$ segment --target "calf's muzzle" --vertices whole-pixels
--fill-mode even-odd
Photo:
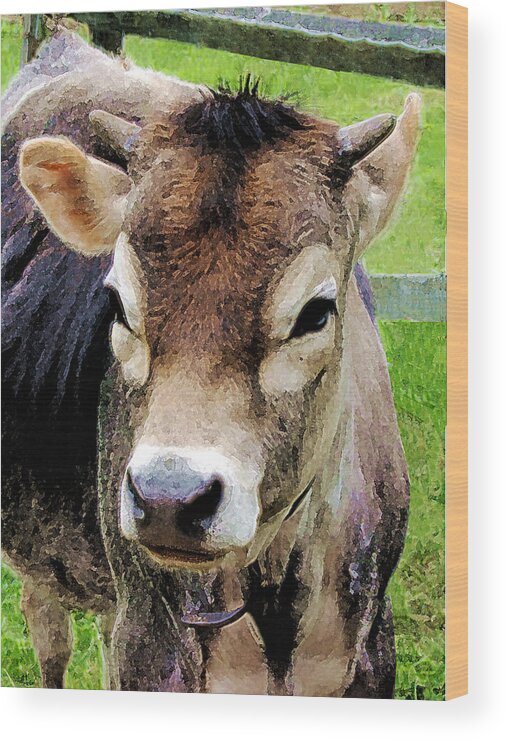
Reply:
[[[158,457],[151,461],[140,464],[131,463],[128,467],[125,479],[126,492],[130,502],[131,514],[138,542],[162,555],[170,551],[191,553],[202,549],[207,531],[217,511],[224,494],[224,481],[218,474],[204,475],[191,469],[185,460],[180,458],[162,459]]]

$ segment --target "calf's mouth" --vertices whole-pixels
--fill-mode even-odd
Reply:
[[[142,546],[152,558],[161,564],[167,566],[180,567],[200,565],[211,567],[216,566],[226,555],[226,551],[210,552],[199,550],[185,549],[173,547],[148,545],[144,544]]]

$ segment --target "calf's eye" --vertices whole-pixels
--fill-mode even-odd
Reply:
[[[336,313],[336,306],[334,300],[318,298],[309,302],[302,310],[291,332],[289,339],[304,336],[305,334],[318,332],[325,328],[329,320],[330,316]]]

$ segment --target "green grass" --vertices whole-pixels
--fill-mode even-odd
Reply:
[[[383,322],[380,329],[388,360],[400,430],[408,464],[411,482],[411,503],[407,538],[403,555],[389,588],[395,619],[398,662],[396,693],[399,698],[416,699],[444,699],[445,601],[444,584],[445,510],[444,447],[446,416],[446,324]]]
[[[21,23],[15,23],[1,19],[1,89],[3,93],[9,82],[19,69],[21,57],[22,35],[22,28]]]
[[[39,666],[34,653],[27,628],[20,608],[21,584],[9,568],[2,566],[1,592],[2,618],[2,646],[1,651],[2,663],[1,686],[41,687],[41,680]],[[66,684],[68,688],[83,689],[102,689],[102,671],[97,622],[95,617],[77,612],[72,615],[72,626],[74,642],[74,651],[67,671]]]
[[[400,698],[444,699],[444,440],[445,418],[445,324],[413,324],[398,322],[381,324],[381,333],[387,352],[401,431],[412,482],[412,499],[408,535],[404,554],[389,590],[394,606],[398,660],[396,695]],[[300,107],[345,125],[382,111],[400,112],[405,95],[415,87],[398,82],[251,58],[174,42],[130,37],[126,38],[126,51],[136,62],[192,81],[217,86],[223,79],[236,80],[247,71],[262,77],[265,92],[271,96],[297,90]],[[444,203],[444,91],[420,88],[424,103],[424,127],[408,190],[394,225],[368,250],[367,265],[370,271],[393,273],[438,271],[444,269],[445,212]],[[40,675],[19,606],[20,583],[5,567],[2,572],[2,685],[40,686]],[[94,617],[75,614],[73,624],[76,647],[66,683],[75,688],[100,688],[100,660]],[[2,22],[2,90],[17,71],[22,38],[19,24]]]
[[[335,15],[359,19],[369,22],[375,22],[386,23],[390,22],[445,27],[445,14],[444,3],[421,3],[417,2],[403,3],[371,3],[363,5],[348,4],[287,6],[286,10],[292,10],[296,12],[329,15]]]

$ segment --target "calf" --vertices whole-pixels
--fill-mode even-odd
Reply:
[[[391,697],[396,673],[392,618],[385,590],[403,546],[408,506],[408,479],[382,347],[365,299],[365,280],[357,263],[370,241],[383,229],[402,190],[413,155],[418,134],[419,98],[411,94],[400,119],[385,114],[344,129],[258,96],[257,85],[246,79],[237,93],[217,92],[129,69],[90,50],[90,61],[21,98],[7,124],[7,170],[19,195],[13,164],[19,153],[19,180],[43,218],[21,197],[25,214],[9,234],[21,255],[14,258],[7,301],[7,390],[13,443],[6,454],[13,471],[6,507],[7,554],[27,584],[45,583],[43,597],[63,612],[79,602],[115,621],[107,664],[114,686],[126,689]],[[45,437],[41,445],[28,442],[32,398]],[[43,665],[55,658],[44,654],[49,625],[39,651]],[[27,614],[35,640],[42,624]],[[109,323],[112,361],[104,348]],[[99,491],[100,529],[97,520],[95,480]],[[26,300],[29,278],[38,289]],[[58,662],[59,686],[67,654]],[[48,342],[39,362],[31,355]]]

